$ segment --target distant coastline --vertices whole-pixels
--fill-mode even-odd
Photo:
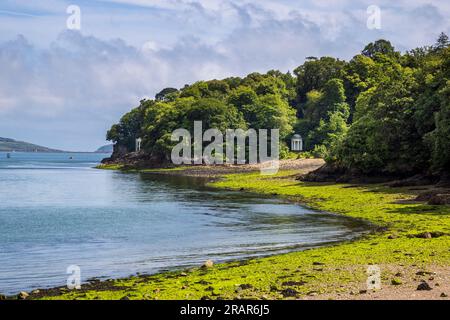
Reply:
[[[113,144],[108,144],[110,145],[105,145],[99,148],[94,152],[97,153],[103,153],[107,154],[107,153],[111,154],[113,151]]]
[[[15,152],[26,152],[49,153],[94,153],[111,154],[113,150],[113,146],[112,144],[99,147],[96,151],[68,151],[56,149],[51,148],[42,146],[27,142],[17,140],[9,138],[0,137],[0,152],[10,153]]]
[[[56,153],[60,153],[65,151],[49,148],[42,146],[22,141],[15,140],[10,138],[6,138],[0,137],[0,152],[37,152]]]

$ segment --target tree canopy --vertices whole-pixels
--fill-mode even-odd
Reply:
[[[142,100],[138,106],[126,114],[108,131],[107,138],[130,151],[134,151],[134,141],[137,136],[142,138],[145,153],[167,157],[173,144],[170,140],[170,133],[177,128],[192,130],[194,120],[203,120],[204,129],[217,128],[222,131],[228,128],[279,129],[284,149],[293,133],[299,133],[304,137],[307,151],[345,168],[357,169],[364,173],[386,173],[409,174],[427,171],[439,172],[450,169],[450,44],[448,36],[442,33],[432,45],[414,49],[402,54],[396,50],[390,42],[382,39],[369,44],[348,62],[331,57],[308,57],[302,65],[294,69],[293,74],[272,70],[264,74],[252,73],[243,78],[233,77],[220,80],[201,81],[179,88],[166,88],[157,93],[154,100]]]

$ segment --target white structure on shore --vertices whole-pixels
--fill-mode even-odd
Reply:
[[[303,140],[300,134],[294,134],[291,139],[291,151],[303,151]]]
[[[142,140],[141,138],[137,138],[136,141],[135,151],[138,152],[142,151],[141,150],[141,146]]]

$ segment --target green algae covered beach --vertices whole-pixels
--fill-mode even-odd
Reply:
[[[296,179],[301,170],[283,170],[273,176],[264,176],[256,172],[244,172],[221,175],[208,184],[215,188],[239,190],[277,197],[307,205],[312,208],[364,220],[373,225],[373,232],[357,240],[319,248],[267,257],[227,263],[201,266],[185,270],[113,280],[92,282],[83,286],[81,290],[70,290],[63,288],[44,290],[30,296],[35,299],[423,299],[445,299],[449,292],[450,262],[450,205],[430,205],[414,200],[419,192],[432,187],[414,188],[391,188],[380,184],[360,185],[303,182]],[[367,290],[368,268],[371,264],[380,268],[381,288],[377,290]],[[190,168],[147,170],[147,173],[196,175]]]

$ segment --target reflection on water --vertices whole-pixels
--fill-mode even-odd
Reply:
[[[66,268],[73,264],[80,266],[83,280],[93,277],[123,277],[137,272],[149,273],[168,268],[197,265],[208,259],[223,261],[292,251],[349,239],[366,231],[367,227],[351,219],[313,211],[297,205],[240,192],[216,191],[204,186],[204,180],[199,178],[169,177],[152,174],[124,174],[119,172],[91,169],[103,156],[94,154],[33,154],[13,153],[10,160],[0,154],[0,292],[9,293],[40,287],[63,285],[66,281]]]

